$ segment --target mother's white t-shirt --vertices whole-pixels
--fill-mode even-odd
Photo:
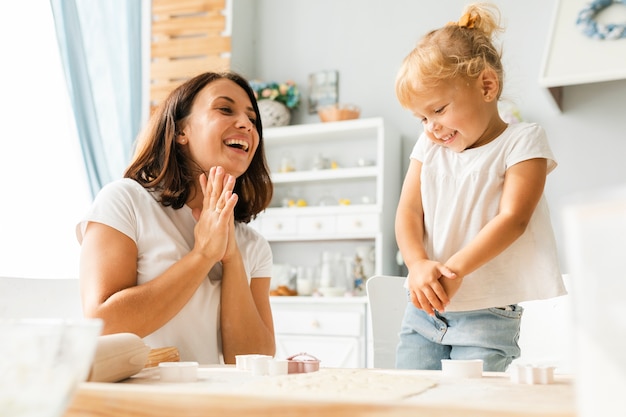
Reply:
[[[195,220],[189,207],[185,205],[180,210],[164,206],[158,202],[158,195],[147,190],[134,180],[125,178],[108,184],[99,192],[87,214],[77,226],[76,231],[78,239],[81,243],[88,222],[98,222],[109,226],[129,236],[136,244],[138,249],[137,270],[137,284],[141,285],[155,278],[193,249]],[[175,346],[179,351],[181,360],[210,364],[222,363],[222,354],[220,332],[220,296],[222,268],[220,262],[212,268],[207,277],[184,307],[164,326],[144,338],[144,342],[152,348]],[[237,222],[235,232],[237,241],[244,263],[248,280],[257,277],[270,277],[272,270],[272,253],[268,242],[257,232],[245,224]]]

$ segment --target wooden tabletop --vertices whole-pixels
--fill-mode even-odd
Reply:
[[[557,375],[553,384],[542,385],[513,384],[505,373],[486,373],[480,379],[464,379],[445,377],[436,371],[409,371],[366,369],[354,370],[324,368],[315,373],[279,376],[257,376],[228,367],[201,367],[198,372],[198,381],[190,383],[164,383],[159,380],[158,369],[145,370],[136,376],[121,383],[85,383],[80,386],[64,417],[153,417],[272,416],[341,416],[392,417],[411,416],[446,417],[455,416],[472,417],[531,416],[576,417],[574,390],[571,377]]]

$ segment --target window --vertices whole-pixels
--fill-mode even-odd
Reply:
[[[0,139],[0,238],[0,276],[57,278],[78,276],[78,258],[80,247],[75,236],[75,227],[90,205],[90,197],[64,77],[59,57],[53,20],[48,0],[0,2],[0,15],[7,17],[0,26],[0,53],[3,58],[3,65],[1,69],[3,109],[0,113],[2,132]]]

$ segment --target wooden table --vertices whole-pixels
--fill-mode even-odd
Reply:
[[[437,417],[461,416],[466,417],[538,416],[561,417],[576,417],[574,386],[571,377],[557,375],[553,384],[543,385],[514,384],[505,373],[485,373],[481,379],[463,379],[446,377],[437,371],[409,371],[368,369],[354,370],[324,368],[315,373],[281,376],[255,376],[228,366],[215,367],[201,367],[198,372],[198,381],[191,383],[165,383],[159,381],[158,369],[145,370],[136,376],[121,383],[82,383],[64,417],[150,417],[273,416],[334,416]]]

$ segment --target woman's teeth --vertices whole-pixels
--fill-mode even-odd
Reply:
[[[245,151],[249,150],[248,149],[248,143],[244,141],[240,140],[229,140],[224,143],[228,146],[236,147]]]

